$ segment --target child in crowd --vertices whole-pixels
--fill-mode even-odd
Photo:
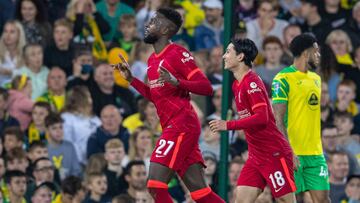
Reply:
[[[25,133],[25,143],[28,147],[35,141],[41,141],[46,143],[47,141],[46,129],[45,124],[45,120],[46,116],[48,116],[51,111],[51,109],[50,105],[46,102],[36,102],[33,107],[32,114],[32,121],[29,126]]]
[[[111,201],[110,199],[105,196],[105,194],[107,190],[107,179],[104,173],[91,173],[87,175],[86,180],[86,184],[89,191],[89,196],[82,202],[85,203],[110,203]]]

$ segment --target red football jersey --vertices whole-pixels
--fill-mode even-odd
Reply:
[[[163,130],[174,130],[183,132],[187,131],[200,132],[200,123],[195,111],[190,103],[190,92],[203,95],[212,95],[212,88],[210,83],[206,77],[196,65],[194,58],[186,49],[176,44],[170,43],[160,54],[153,53],[148,60],[148,68],[147,72],[148,76],[148,83],[147,85],[136,79],[132,81],[131,85],[135,87],[142,95],[154,103],[157,110]],[[159,74],[158,70],[160,64],[172,74],[179,81],[179,85],[176,87],[168,83],[158,83]]]
[[[285,155],[291,153],[290,145],[282,133],[278,130],[272,109],[264,83],[257,74],[250,70],[243,78],[241,82],[234,80],[232,87],[239,116],[239,120],[229,121],[227,123],[227,130],[243,129],[245,133],[248,145],[249,159],[253,159],[260,164],[262,162],[268,160],[268,156],[279,156],[280,154]]]

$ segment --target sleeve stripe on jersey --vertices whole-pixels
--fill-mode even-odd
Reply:
[[[252,105],[252,110],[256,109],[258,107],[262,106],[266,106],[268,105],[264,102],[260,103],[258,103],[253,106]]]
[[[193,70],[187,75],[187,78],[188,80],[196,73],[200,71],[200,70],[201,69],[197,68]]]
[[[287,81],[283,78],[282,77],[279,81],[282,85],[282,86],[286,92],[287,93],[286,96],[289,92],[289,85]]]

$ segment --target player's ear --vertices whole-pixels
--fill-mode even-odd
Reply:
[[[237,55],[237,58],[238,62],[242,62],[243,61],[245,56],[244,53],[241,53]]]

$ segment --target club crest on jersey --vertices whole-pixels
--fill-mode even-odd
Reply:
[[[194,57],[192,56],[187,52],[184,52],[182,53],[185,58],[183,58],[180,60],[184,63],[185,63],[191,60],[194,60]]]

